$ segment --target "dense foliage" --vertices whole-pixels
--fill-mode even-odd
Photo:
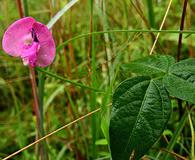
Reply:
[[[54,62],[47,68],[35,68],[39,105],[42,118],[40,122],[42,127],[37,127],[37,115],[33,107],[34,101],[28,67],[24,66],[20,58],[14,58],[5,54],[0,45],[0,152],[0,158],[3,158],[31,143],[37,139],[78,118],[90,112],[100,108],[90,116],[84,118],[60,131],[41,142],[19,153],[12,158],[16,160],[25,159],[32,160],[39,159],[74,160],[94,160],[111,159],[115,160],[144,159],[168,160],[181,159],[185,160],[195,158],[194,147],[195,140],[194,129],[195,77],[195,62],[194,57],[195,45],[194,41],[195,37],[195,1],[188,0],[184,18],[182,22],[182,12],[185,7],[184,0],[173,0],[167,13],[168,13],[153,52],[149,55],[170,1],[152,0],[141,1],[137,0],[124,0],[120,1],[108,0],[81,0],[74,4],[72,8],[64,12],[55,23],[52,18],[70,1],[66,0],[0,0],[0,40],[9,25],[18,19],[24,14],[32,17],[45,25],[49,22],[56,45],[56,56]],[[182,34],[178,33],[182,23],[186,32]],[[178,42],[180,34],[182,44]]]

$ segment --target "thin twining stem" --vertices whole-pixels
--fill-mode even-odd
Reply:
[[[172,1],[173,0],[170,0],[166,11],[162,22],[160,26],[159,30],[162,30],[164,24],[169,11]],[[160,33],[159,31],[156,37],[152,47],[150,51],[149,55],[152,55],[154,49],[160,34]]]
[[[120,29],[118,30],[111,30],[97,31],[81,34],[74,37],[70,39],[69,39],[62,43],[57,47],[57,51],[58,51],[64,47],[64,46],[73,41],[78,39],[85,38],[91,35],[100,35],[106,33],[137,33],[135,32],[144,33],[166,33],[179,34],[179,33],[191,35],[189,34],[195,34],[195,31],[189,30],[181,30],[183,31],[177,30],[157,30],[149,29],[151,30],[147,29],[134,29],[128,30],[124,29]]]
[[[14,156],[25,150],[34,145],[42,141],[56,133],[72,125],[73,124],[77,123],[79,121],[84,119],[89,116],[90,116],[95,113],[100,111],[101,108],[99,108],[95,110],[86,114],[87,115],[82,116],[79,118],[61,127],[54,131],[39,139],[30,144],[15,152],[11,154],[3,159],[1,160],[5,160],[9,159]]]

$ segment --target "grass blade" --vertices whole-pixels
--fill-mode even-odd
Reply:
[[[138,32],[143,33],[165,33],[180,34],[178,33],[187,34],[195,34],[195,31],[189,30],[185,30],[181,31],[177,30],[156,30],[140,29],[133,29],[129,30],[121,29],[119,30],[115,29],[117,30],[111,30],[101,31],[97,31],[81,34],[70,39],[62,43],[57,47],[57,51],[58,51],[64,47],[64,46],[73,41],[78,39],[85,38],[91,35],[99,35],[107,33],[137,33],[135,32],[140,33]]]
[[[72,84],[76,86],[80,86],[79,87],[87,89],[98,92],[102,92],[103,94],[104,91],[91,87],[85,85],[81,83],[76,82],[62,77],[51,72],[45,70],[41,68],[38,68],[37,66],[36,70],[44,73],[50,76],[65,82]]]
[[[73,0],[71,1],[67,4],[58,12],[57,13],[48,23],[47,26],[50,30],[56,22],[61,18],[61,15],[62,17],[64,13],[70,9],[73,5],[79,1],[80,0]]]
[[[153,3],[152,0],[147,0],[148,13],[148,17],[150,25],[151,28],[155,28],[155,16],[153,7]]]
[[[189,111],[188,116],[189,121],[191,132],[192,139],[191,142],[192,140],[191,145],[191,159],[195,159],[195,154],[194,153],[195,149],[194,151],[195,136],[193,124],[192,119]]]
[[[185,112],[185,113],[180,121],[178,126],[174,134],[174,137],[173,135],[167,147],[167,150],[170,151],[172,150],[180,134],[183,129],[188,118],[188,112]],[[162,159],[167,160],[168,158],[168,153],[163,156],[165,157],[162,157]]]

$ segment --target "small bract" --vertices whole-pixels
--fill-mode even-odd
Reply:
[[[49,65],[53,62],[55,55],[55,43],[54,41],[51,33],[47,27],[39,22],[37,22],[34,18],[30,17],[26,17],[21,19],[20,19],[15,22],[9,26],[5,33],[3,37],[2,44],[3,50],[8,54],[15,57],[20,57],[23,61],[24,65],[29,65],[33,67],[37,66],[44,67],[48,66]]]

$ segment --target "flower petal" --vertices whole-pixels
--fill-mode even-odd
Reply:
[[[56,50],[55,49],[55,43],[51,33],[48,28],[44,25],[38,22],[36,22],[33,24],[33,28],[34,30],[40,45],[40,48],[37,55],[37,61],[36,65],[42,67],[44,67],[52,63],[54,59]]]
[[[4,51],[8,54],[12,56],[20,56],[21,52],[21,45],[22,45],[26,42],[24,41],[31,38],[31,32],[32,26],[36,21],[31,17],[26,17],[19,20],[18,20],[9,26],[5,33],[3,37],[2,46]]]

